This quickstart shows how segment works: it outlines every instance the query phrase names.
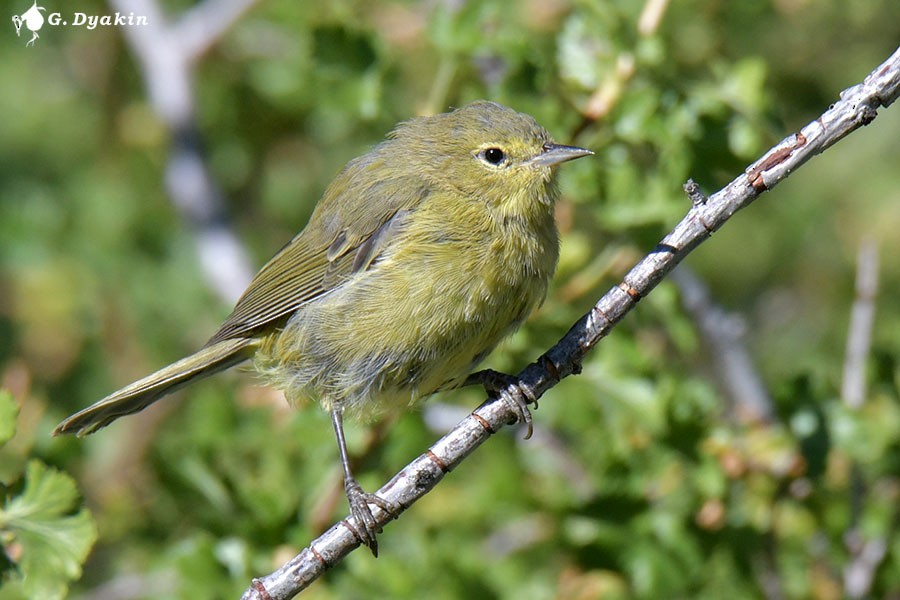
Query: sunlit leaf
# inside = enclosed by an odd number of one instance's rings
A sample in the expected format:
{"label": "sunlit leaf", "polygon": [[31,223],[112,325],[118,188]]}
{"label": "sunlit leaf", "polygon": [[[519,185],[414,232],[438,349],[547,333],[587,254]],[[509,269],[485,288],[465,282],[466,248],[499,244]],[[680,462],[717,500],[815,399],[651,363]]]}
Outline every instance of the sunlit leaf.
{"label": "sunlit leaf", "polygon": [[28,597],[52,600],[64,597],[69,583],[81,576],[81,566],[97,537],[96,526],[89,512],[84,508],[71,515],[79,497],[74,481],[67,475],[49,467],[36,460],[31,460],[26,468],[25,485],[21,494],[7,501],[0,513],[0,532],[7,554],[16,564],[22,579],[22,586]]}

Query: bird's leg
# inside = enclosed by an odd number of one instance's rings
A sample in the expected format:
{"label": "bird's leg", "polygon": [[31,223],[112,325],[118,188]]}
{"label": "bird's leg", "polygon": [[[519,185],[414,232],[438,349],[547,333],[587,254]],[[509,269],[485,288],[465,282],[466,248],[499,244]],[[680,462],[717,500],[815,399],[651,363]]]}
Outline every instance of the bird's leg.
{"label": "bird's leg", "polygon": [[350,509],[351,514],[360,530],[355,532],[361,543],[367,546],[377,558],[377,545],[376,534],[381,531],[369,504],[377,506],[394,518],[397,513],[397,507],[390,502],[374,494],[365,492],[353,476],[351,470],[343,428],[342,407],[336,406],[331,411],[332,421],[338,444],[341,462],[344,473],[344,486]]}
{"label": "bird's leg", "polygon": [[537,399],[526,387],[522,386],[518,378],[513,376],[490,369],[485,369],[469,375],[463,385],[482,385],[488,394],[495,398],[503,398],[512,404],[518,416],[518,421],[526,425],[528,429],[524,439],[529,439],[533,432],[533,419],[528,405],[533,404],[536,410],[538,406]]}

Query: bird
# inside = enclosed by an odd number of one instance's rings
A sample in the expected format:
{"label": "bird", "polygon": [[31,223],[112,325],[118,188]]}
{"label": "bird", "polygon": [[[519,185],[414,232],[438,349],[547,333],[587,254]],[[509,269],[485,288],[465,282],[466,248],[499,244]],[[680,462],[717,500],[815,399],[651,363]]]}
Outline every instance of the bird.
{"label": "bird", "polygon": [[557,164],[593,154],[592,150],[557,143],[532,117],[495,102],[479,100],[448,112],[402,121],[380,144],[348,163],[327,188],[302,231],[261,268],[230,314],[201,350],[121,389],[62,421],[53,434],[90,434],[123,416],[138,412],[164,396],[199,379],[250,360],[263,381],[281,390],[293,406],[316,400],[330,413],[344,475],[344,487],[359,540],[377,556],[375,505],[393,515],[397,508],[375,494],[364,492],[352,473],[343,430],[343,415],[366,418],[407,407],[433,393],[477,382],[497,392],[496,371],[474,371],[478,364],[543,301],[558,261],[559,239],[553,209],[560,192],[555,176]]}

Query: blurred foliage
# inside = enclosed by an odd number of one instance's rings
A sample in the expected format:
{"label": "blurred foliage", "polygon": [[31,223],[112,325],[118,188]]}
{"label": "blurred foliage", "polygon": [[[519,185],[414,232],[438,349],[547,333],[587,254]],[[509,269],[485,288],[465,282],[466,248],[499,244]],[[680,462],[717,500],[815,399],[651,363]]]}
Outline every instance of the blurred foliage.
{"label": "blurred foliage", "polygon": [[[501,433],[383,533],[379,560],[358,551],[304,594],[311,598],[463,598],[841,598],[846,569],[857,560],[861,541],[884,541],[886,555],[875,565],[869,597],[894,597],[900,586],[900,443],[900,304],[900,254],[895,252],[900,224],[900,109],[894,108],[805,167],[726,226],[688,259],[724,306],[746,317],[748,344],[775,405],[775,423],[735,419],[699,332],[681,307],[676,289],[666,281],[588,356],[583,374],[557,385],[540,403],[535,440]],[[343,163],[375,144],[399,120],[488,97],[532,114],[560,140],[594,148],[598,156],[563,169],[559,219],[564,238],[556,286],[537,315],[490,359],[490,366],[515,371],[546,349],[686,212],[681,184],[691,176],[710,193],[729,181],[765,149],[821,113],[842,89],[858,82],[896,48],[900,6],[895,0],[689,0],[669,3],[656,24],[640,20],[644,3],[627,0],[461,0],[305,3],[270,0],[251,9],[200,61],[196,75],[199,125],[214,175],[227,194],[231,223],[259,265],[301,228],[323,189]],[[87,439],[51,439],[48,432],[62,417],[201,345],[231,308],[206,287],[189,231],[163,191],[168,132],[154,114],[133,59],[116,28],[45,27],[29,49],[7,24],[1,48],[0,141],[0,384],[11,391],[20,409],[16,436],[0,450],[0,482],[16,486],[12,503],[34,501],[43,480],[57,498],[41,519],[67,519],[75,493],[66,477],[36,460],[75,474],[100,531],[78,587],[87,598],[237,598],[252,577],[272,571],[346,511],[331,426],[321,410],[290,412],[277,394],[256,386],[249,375],[222,375]],[[838,397],[858,244],[865,235],[878,239],[882,250],[878,309],[864,408],[850,411]],[[372,428],[351,426],[348,434],[363,485],[372,490],[436,439],[416,412]],[[59,559],[40,586],[77,574],[69,558]],[[468,389],[439,399],[474,407],[481,395]],[[112,10],[95,0],[81,0],[73,10],[104,15]],[[175,18],[190,3],[172,1],[165,6]]]}

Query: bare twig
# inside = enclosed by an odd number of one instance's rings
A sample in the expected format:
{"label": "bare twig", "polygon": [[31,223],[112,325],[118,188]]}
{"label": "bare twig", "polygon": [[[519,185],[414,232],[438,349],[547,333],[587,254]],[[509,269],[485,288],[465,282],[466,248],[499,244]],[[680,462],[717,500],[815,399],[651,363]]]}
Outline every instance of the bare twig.
{"label": "bare twig", "polygon": [[[855,288],[856,296],[851,312],[842,382],[842,400],[852,410],[862,409],[866,396],[866,365],[870,351],[875,312],[875,301],[878,285],[878,249],[873,239],[865,239],[860,243],[857,259],[857,271]],[[850,497],[852,524],[843,538],[852,558],[843,570],[844,590],[847,598],[868,598],[875,574],[887,551],[887,543],[881,536],[868,540],[864,538],[858,523],[867,491],[867,486],[859,465],[854,463],[851,470]]]}
{"label": "bare twig", "polygon": [[181,41],[184,55],[192,62],[196,60],[218,41],[231,26],[259,0],[205,0],[188,10],[173,28],[172,35]]}
{"label": "bare twig", "polygon": [[714,302],[705,284],[683,264],[671,274],[672,279],[681,290],[682,304],[696,324],[707,348],[713,370],[730,403],[732,415],[742,421],[773,422],[772,401],[742,340],[746,328],[741,317],[726,312]]}
{"label": "bare twig", "polygon": [[669,0],[647,0],[643,8],[638,21],[638,32],[643,36],[649,36],[655,34],[669,5]]}
{"label": "bare twig", "polygon": [[[811,158],[876,117],[878,108],[891,105],[900,94],[900,52],[899,48],[890,58],[872,72],[862,83],[842,92],[839,100],[817,119],[773,148],[737,178],[706,201],[696,203],[672,232],[668,235],[587,313],[569,331],[556,345],[520,373],[518,385],[537,398],[565,377],[579,372],[583,358],[601,339],[689,253],[718,229],[734,214],[780,182]],[[427,493],[453,468],[503,426],[517,421],[516,407],[504,397],[484,403],[451,431],[397,474],[376,493],[404,510]],[[273,573],[253,581],[243,595],[243,599],[282,600],[293,597],[360,544],[353,532],[353,520],[349,517],[334,525],[299,554]],[[381,525],[387,524],[391,517],[380,510],[375,515]]]}
{"label": "bare twig", "polygon": [[847,341],[841,394],[844,402],[849,408],[858,409],[862,407],[866,395],[865,366],[869,354],[875,313],[875,300],[878,284],[878,253],[876,243],[870,239],[865,239],[860,244],[857,261],[856,296],[852,309]]}
{"label": "bare twig", "polygon": [[222,195],[206,167],[199,131],[196,123],[193,87],[193,68],[197,57],[213,43],[256,0],[206,0],[189,11],[176,24],[169,23],[155,0],[110,0],[111,6],[119,12],[147,16],[147,26],[121,28],[141,68],[150,102],[159,117],[171,131],[172,147],[165,178],[169,195],[193,232],[202,269],[211,286],[226,303],[233,304],[248,284],[253,272],[242,244],[227,225]]}
{"label": "bare twig", "polygon": [[[636,63],[635,56],[630,52],[621,52],[616,57],[614,69],[610,70],[596,88],[582,108],[583,119],[575,131],[575,137],[593,122],[598,120],[609,114],[621,99],[628,83],[636,73]],[[646,0],[637,24],[637,31],[643,37],[650,37],[656,33],[669,5],[669,0]]]}
{"label": "bare twig", "polygon": [[634,75],[636,66],[633,54],[626,52],[617,55],[615,67],[601,83],[587,101],[582,111],[587,122],[582,129],[588,124],[609,114],[621,98],[628,82]]}
{"label": "bare twig", "polygon": [[844,569],[844,587],[845,597],[854,599],[870,597],[871,588],[874,580],[875,573],[887,554],[888,546],[886,541],[882,536],[869,540],[864,539],[858,529],[854,528],[845,537],[845,541],[854,557]]}

